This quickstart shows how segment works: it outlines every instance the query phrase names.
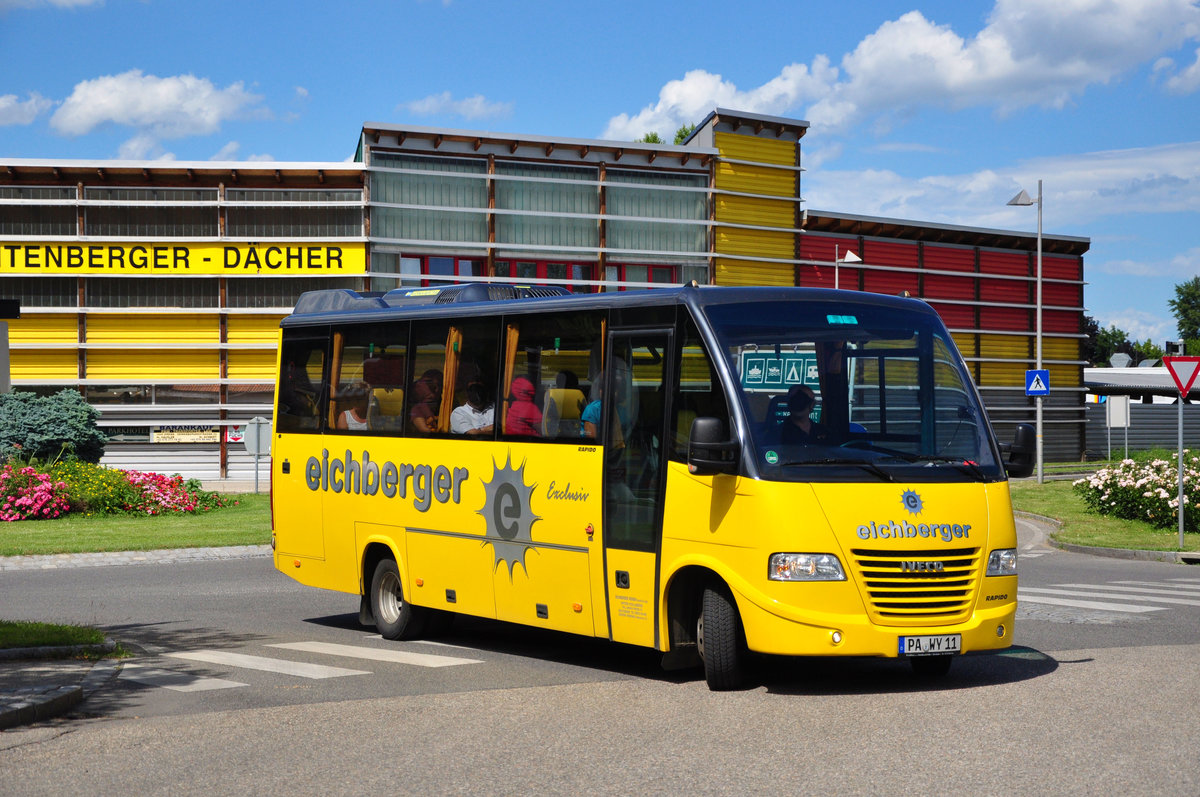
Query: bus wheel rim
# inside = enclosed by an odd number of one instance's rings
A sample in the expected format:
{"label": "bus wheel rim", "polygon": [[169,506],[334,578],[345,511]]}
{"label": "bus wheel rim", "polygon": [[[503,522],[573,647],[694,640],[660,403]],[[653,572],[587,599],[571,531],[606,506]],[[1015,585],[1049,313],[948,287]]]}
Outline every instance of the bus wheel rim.
{"label": "bus wheel rim", "polygon": [[380,608],[384,621],[392,624],[398,620],[403,604],[398,576],[389,573],[380,582]]}

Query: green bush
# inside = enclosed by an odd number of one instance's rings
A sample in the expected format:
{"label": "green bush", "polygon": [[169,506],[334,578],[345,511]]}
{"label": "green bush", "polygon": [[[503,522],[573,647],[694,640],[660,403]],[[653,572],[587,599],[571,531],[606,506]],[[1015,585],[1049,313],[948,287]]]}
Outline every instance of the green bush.
{"label": "green bush", "polygon": [[42,396],[29,392],[18,391],[0,395],[0,461],[21,460],[25,462],[43,461],[52,462],[66,452],[86,462],[98,463],[109,438],[97,426],[98,411],[86,403],[78,391],[66,389],[49,396]]}
{"label": "green bush", "polygon": [[66,482],[71,511],[87,514],[109,514],[127,512],[141,501],[141,491],[129,481],[127,474],[123,471],[76,459],[67,459],[55,463],[50,470],[51,477],[56,481]]}

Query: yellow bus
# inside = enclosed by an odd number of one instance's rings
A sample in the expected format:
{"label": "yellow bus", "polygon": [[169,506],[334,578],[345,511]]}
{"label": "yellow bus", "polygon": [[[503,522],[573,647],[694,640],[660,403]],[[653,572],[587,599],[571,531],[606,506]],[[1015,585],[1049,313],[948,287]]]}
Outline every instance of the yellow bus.
{"label": "yellow bus", "polygon": [[1017,598],[1016,539],[1007,478],[1032,469],[1033,429],[1020,425],[1005,462],[968,371],[937,313],[918,300],[861,293],[792,288],[685,287],[582,295],[555,288],[473,283],[367,294],[338,289],[306,293],[281,325],[272,453],[272,542],[276,567],[301,583],[360,596],[360,619],[393,641],[437,633],[458,613],[613,640],[662,651],[666,667],[701,666],[711,689],[733,689],[744,683],[750,655],[907,657],[918,674],[942,675],[959,654],[1010,647]]}

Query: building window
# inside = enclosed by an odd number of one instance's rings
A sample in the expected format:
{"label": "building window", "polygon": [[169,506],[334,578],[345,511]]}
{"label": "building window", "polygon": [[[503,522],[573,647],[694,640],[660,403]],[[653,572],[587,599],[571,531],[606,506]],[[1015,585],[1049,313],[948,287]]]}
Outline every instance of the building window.
{"label": "building window", "polygon": [[218,307],[218,280],[192,278],[146,279],[94,278],[85,279],[85,306],[98,308],[139,307],[204,308]]}
{"label": "building window", "polygon": [[496,214],[495,220],[496,240],[500,243],[549,246],[596,247],[599,241],[599,206],[598,173],[595,167],[575,167],[551,164],[496,162],[495,196]]}
{"label": "building window", "polygon": [[72,277],[7,277],[0,280],[0,298],[18,300],[23,307],[76,307],[78,294],[77,287],[77,279]]}
{"label": "building window", "polygon": [[355,290],[360,287],[361,281],[355,278],[337,278],[327,279],[307,277],[293,277],[289,278],[244,278],[227,280],[227,307],[234,308],[275,309],[293,308],[301,293],[308,291],[335,289],[341,288]]}
{"label": "building window", "polygon": [[707,175],[695,175],[611,169],[606,174],[606,239],[610,249],[652,252],[669,252],[698,253],[707,251],[708,210]]}
{"label": "building window", "polygon": [[[595,264],[565,262],[559,261],[505,260],[495,262],[495,276],[543,282],[549,280],[591,281],[595,279]],[[596,288],[591,285],[567,285],[558,285],[572,292],[593,292]]]}

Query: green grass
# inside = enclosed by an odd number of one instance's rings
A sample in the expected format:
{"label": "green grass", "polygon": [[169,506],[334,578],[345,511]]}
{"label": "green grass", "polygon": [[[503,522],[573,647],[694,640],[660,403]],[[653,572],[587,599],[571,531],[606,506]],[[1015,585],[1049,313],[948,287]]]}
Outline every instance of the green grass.
{"label": "green grass", "polygon": [[98,629],[87,627],[36,622],[10,621],[0,620],[0,649],[51,646],[61,646],[103,644],[105,638],[104,633]]}
{"label": "green grass", "polygon": [[[1071,480],[1059,480],[1047,481],[1040,485],[1032,480],[1010,482],[1014,509],[1054,518],[1062,522],[1062,528],[1051,536],[1059,542],[1086,546],[1163,551],[1178,551],[1178,529],[1157,529],[1146,523],[1100,515],[1089,510],[1079,495],[1074,492]],[[1183,551],[1200,551],[1200,533],[1186,533]]]}
{"label": "green grass", "polygon": [[198,514],[169,514],[154,516],[98,515],[87,517],[74,514],[51,520],[30,520],[0,524],[0,556],[226,546],[267,544],[270,540],[269,495],[249,493],[229,496],[237,505]]}

